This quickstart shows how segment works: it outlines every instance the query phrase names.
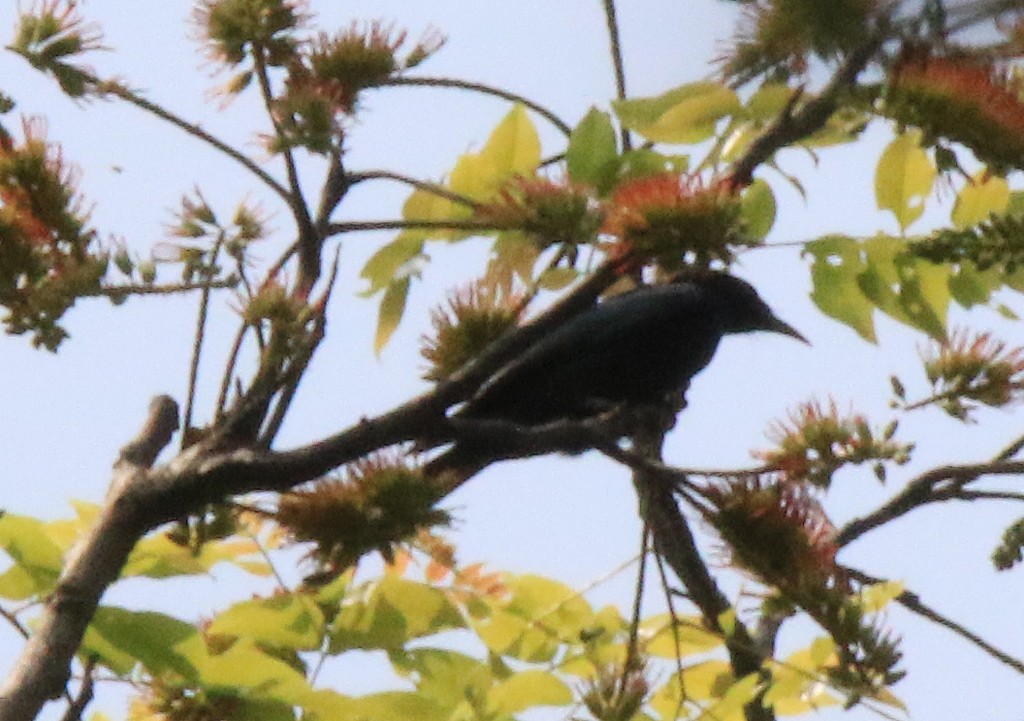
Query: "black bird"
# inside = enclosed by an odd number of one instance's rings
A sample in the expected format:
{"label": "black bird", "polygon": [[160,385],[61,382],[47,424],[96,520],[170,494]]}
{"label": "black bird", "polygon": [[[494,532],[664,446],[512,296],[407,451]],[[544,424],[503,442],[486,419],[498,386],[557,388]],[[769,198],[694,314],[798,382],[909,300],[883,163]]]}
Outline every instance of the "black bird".
{"label": "black bird", "polygon": [[[583,419],[618,405],[651,405],[663,402],[669,394],[685,392],[691,378],[710,362],[721,338],[727,334],[762,330],[785,334],[807,342],[793,327],[776,317],[750,284],[732,275],[711,271],[690,274],[675,282],[643,288],[611,298],[566,322],[488,380],[455,416],[460,419],[500,420],[530,427],[565,419]],[[490,460],[484,448],[471,447],[462,441],[427,465],[428,473],[457,469],[459,477],[469,477]]]}

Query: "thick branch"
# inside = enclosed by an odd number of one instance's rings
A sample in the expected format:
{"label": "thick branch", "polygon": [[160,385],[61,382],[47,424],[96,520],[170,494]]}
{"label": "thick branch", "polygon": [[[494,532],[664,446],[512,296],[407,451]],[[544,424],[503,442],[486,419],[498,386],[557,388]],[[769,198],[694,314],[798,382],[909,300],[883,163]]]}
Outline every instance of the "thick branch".
{"label": "thick branch", "polygon": [[602,267],[534,321],[506,337],[432,391],[374,419],[363,420],[347,430],[295,450],[283,452],[247,448],[223,450],[215,445],[215,438],[192,445],[167,464],[151,470],[147,467],[169,439],[173,424],[171,398],[156,398],[145,428],[123,451],[115,469],[109,496],[95,524],[72,550],[57,586],[46,605],[39,624],[0,690],[0,721],[23,721],[36,717],[45,703],[60,694],[69,677],[71,662],[105,589],[116,580],[135,543],[149,530],[230,495],[262,490],[282,490],[313,479],[343,464],[379,448],[414,439],[433,423],[444,422],[444,409],[468,396],[490,374],[554,327],[590,306],[599,294],[617,278],[611,264]]}
{"label": "thick branch", "polygon": [[778,117],[751,145],[747,152],[735,163],[731,175],[737,186],[744,186],[752,182],[754,170],[772,157],[777,150],[804,139],[823,127],[838,107],[841,95],[855,83],[857,77],[881,45],[885,37],[883,33],[877,31],[869,40],[849,54],[828,83],[817,96],[796,108],[788,107]]}

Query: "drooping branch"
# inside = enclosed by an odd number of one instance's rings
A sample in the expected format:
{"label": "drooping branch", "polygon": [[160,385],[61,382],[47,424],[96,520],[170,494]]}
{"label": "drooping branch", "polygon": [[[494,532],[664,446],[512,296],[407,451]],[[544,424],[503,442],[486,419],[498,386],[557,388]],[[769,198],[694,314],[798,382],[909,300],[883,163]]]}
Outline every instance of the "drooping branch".
{"label": "drooping branch", "polygon": [[[1024,674],[1024,661],[1016,658],[995,647],[961,624],[942,615],[924,603],[918,594],[904,590],[895,600],[910,611],[927,619],[963,638],[1002,663],[1012,668],[1020,673]],[[856,569],[844,567],[845,571],[853,578],[861,583],[870,584],[882,583],[882,579],[877,578]]]}
{"label": "drooping branch", "polygon": [[85,74],[88,81],[95,84],[99,93],[103,95],[109,94],[127,102],[177,127],[192,136],[216,149],[241,165],[258,178],[277,195],[287,202],[289,198],[288,190],[254,161],[236,149],[204,130],[198,125],[188,122],[157,104],[145,99],[118,82],[101,80],[80,69]]}
{"label": "drooping branch", "polygon": [[396,76],[383,81],[379,86],[431,87],[448,88],[466,90],[496,97],[520,104],[536,113],[547,120],[567,137],[573,129],[552,111],[545,107],[523,96],[501,88],[480,83],[450,78],[422,77],[408,77]]}

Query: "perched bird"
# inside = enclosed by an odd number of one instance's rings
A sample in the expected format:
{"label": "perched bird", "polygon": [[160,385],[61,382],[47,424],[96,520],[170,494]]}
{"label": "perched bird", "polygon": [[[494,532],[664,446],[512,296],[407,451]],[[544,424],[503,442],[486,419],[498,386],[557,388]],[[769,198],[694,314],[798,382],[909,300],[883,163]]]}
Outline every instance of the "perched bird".
{"label": "perched bird", "polygon": [[[729,274],[711,271],[687,275],[676,282],[638,289],[609,299],[568,321],[497,373],[455,414],[458,419],[500,420],[531,427],[564,419],[582,419],[622,404],[639,406],[662,403],[670,393],[684,393],[691,378],[709,363],[723,335],[761,330],[780,333],[808,342],[793,327],[776,317],[750,284]],[[459,476],[476,471],[489,460],[485,449],[460,442],[426,466],[429,473],[458,469]]]}

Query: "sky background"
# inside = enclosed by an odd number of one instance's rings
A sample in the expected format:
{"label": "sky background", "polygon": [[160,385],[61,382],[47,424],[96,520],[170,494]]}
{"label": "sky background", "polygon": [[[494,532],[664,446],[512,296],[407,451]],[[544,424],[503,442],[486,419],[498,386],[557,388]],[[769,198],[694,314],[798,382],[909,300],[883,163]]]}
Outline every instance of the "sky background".
{"label": "sky background", "polygon": [[[0,336],[0,458],[4,458],[2,508],[49,519],[71,515],[70,498],[101,501],[117,450],[136,432],[151,396],[166,392],[183,401],[197,297],[167,299],[134,299],[117,308],[102,300],[81,303],[64,319],[72,335],[57,355],[31,349],[27,338]],[[879,318],[877,347],[817,312],[809,298],[808,261],[789,248],[745,254],[735,272],[752,281],[777,312],[812,341],[811,347],[766,334],[727,338],[711,366],[696,379],[666,449],[667,462],[686,467],[742,467],[751,464],[750,449],[766,446],[766,423],[814,394],[867,413],[879,427],[890,418],[888,375],[900,374],[914,398],[927,393],[918,358],[921,334]],[[291,237],[289,219],[275,199],[235,164],[165,124],[119,102],[72,103],[17,56],[0,53],[0,88],[19,102],[18,112],[48,117],[49,134],[82,169],[81,188],[103,237],[118,236],[140,252],[161,241],[181,195],[197,185],[215,211],[229,217],[240,198],[262,200],[278,232],[258,254],[269,261]],[[582,588],[636,554],[640,529],[628,472],[590,454],[576,458],[543,458],[494,466],[445,502],[459,520],[453,533],[462,562],[484,561],[494,569],[550,575]],[[322,28],[340,28],[357,18],[395,19],[415,37],[431,26],[448,35],[448,45],[415,73],[457,77],[505,87],[545,104],[574,126],[592,104],[606,110],[614,89],[600,4],[594,0],[497,2],[352,1],[311,3]],[[359,268],[390,233],[345,237],[327,341],[322,345],[280,438],[281,448],[304,443],[389,408],[424,390],[417,338],[429,328],[429,311],[448,289],[480,273],[489,240],[430,248],[433,261],[410,297],[406,318],[380,359],[371,353],[378,301],[359,298]],[[876,575],[901,579],[927,603],[1018,657],[1024,655],[1024,631],[1019,621],[1024,572],[995,573],[987,557],[1017,510],[976,504],[923,509],[844,548],[840,560]],[[102,26],[109,52],[90,57],[100,75],[119,77],[154,100],[262,159],[254,134],[267,130],[256,97],[247,95],[222,110],[208,92],[226,77],[212,77],[190,36],[189,2],[87,0],[82,12]],[[409,88],[370,92],[347,141],[350,170],[389,169],[439,180],[460,153],[478,148],[510,107],[499,100],[450,91]],[[886,620],[902,638],[909,677],[894,689],[917,719],[1021,719],[1024,679],[955,637],[893,607]],[[824,151],[815,159],[800,151],[783,151],[778,161],[808,189],[805,201],[776,172],[760,171],[776,192],[780,215],[768,243],[792,243],[835,231],[855,235],[898,231],[893,218],[875,209],[872,186],[875,162],[892,129],[876,122],[857,146]],[[630,95],[652,95],[711,74],[738,15],[732,2],[624,2],[619,10]],[[921,411],[904,419],[898,439],[919,441],[913,465],[891,472],[888,487],[879,486],[868,469],[842,473],[825,504],[837,526],[876,507],[917,471],[942,463],[983,461],[1022,432],[1020,412],[984,411],[975,426],[963,426],[934,411]],[[236,573],[220,572],[186,584],[137,580],[118,585],[105,601],[197,619],[250,593]],[[215,305],[197,408],[209,408],[237,319],[234,300],[222,293]],[[395,219],[406,190],[376,184],[351,192],[337,219]],[[1021,345],[1024,333],[989,309],[951,315]],[[629,604],[633,578],[626,572],[587,595],[594,604]],[[0,626],[0,672],[7,672],[21,644],[11,628]],[[368,690],[378,677],[338,674],[342,691]],[[944,205],[932,202],[917,231],[948,218],[950,193]],[[562,149],[560,135],[536,117],[546,155]],[[305,162],[300,170],[307,189],[317,188],[322,167]],[[14,27],[15,3],[0,3],[0,33]],[[859,709],[821,715],[858,721],[876,717]],[[1024,316],[1024,298],[1009,293],[1000,299]],[[120,716],[119,706],[102,698],[94,706]],[[807,635],[784,641],[807,644]]]}

